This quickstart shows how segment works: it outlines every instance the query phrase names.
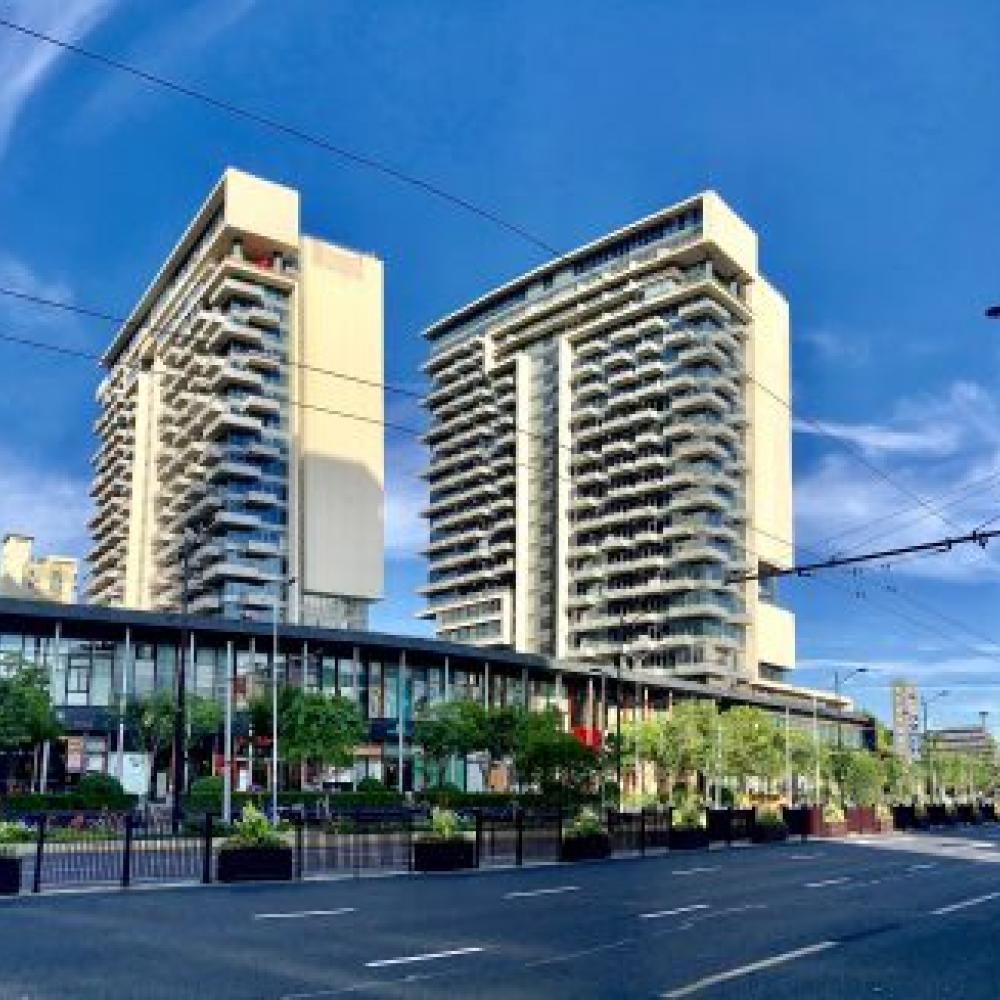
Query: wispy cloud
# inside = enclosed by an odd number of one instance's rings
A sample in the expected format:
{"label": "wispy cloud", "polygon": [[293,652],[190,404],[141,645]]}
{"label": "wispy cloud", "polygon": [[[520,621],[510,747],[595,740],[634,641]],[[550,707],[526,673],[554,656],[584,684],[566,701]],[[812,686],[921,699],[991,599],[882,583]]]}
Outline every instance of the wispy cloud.
{"label": "wispy cloud", "polygon": [[[982,385],[960,381],[938,395],[900,401],[887,424],[826,424],[833,436],[863,448],[893,482],[877,478],[849,456],[832,448],[795,481],[796,538],[823,551],[858,551],[877,541],[879,547],[909,544],[960,528],[968,529],[1000,514],[1000,407],[994,395]],[[991,547],[984,551],[970,545],[942,555],[898,563],[893,572],[955,582],[1000,579],[1000,561]],[[935,516],[913,498],[923,498],[944,516]],[[796,426],[798,433],[815,435],[815,428]]]}
{"label": "wispy cloud", "polygon": [[797,335],[797,339],[810,347],[821,360],[829,363],[856,366],[864,364],[869,359],[869,346],[866,340],[856,335],[850,335],[825,328],[804,331]]}
{"label": "wispy cloud", "polygon": [[23,457],[3,448],[0,452],[0,523],[5,531],[14,531],[34,536],[40,551],[83,557],[88,543],[86,524],[91,508],[88,493],[89,483]]}
{"label": "wispy cloud", "polygon": [[[250,14],[257,5],[258,0],[195,0],[173,6],[169,17],[158,20],[154,28],[142,34],[123,54],[123,58],[140,66],[148,72],[170,75],[185,67],[236,24]],[[82,104],[73,124],[73,134],[85,133],[91,138],[103,136],[143,109],[143,102],[157,92],[147,84],[119,74],[107,74]]]}
{"label": "wispy cloud", "polygon": [[[57,47],[26,37],[7,32],[0,47],[0,157],[4,153],[18,119],[32,96],[36,93],[55,64],[65,53]],[[9,19],[58,38],[74,42],[92,29],[112,8],[117,0],[14,0],[3,9]]]}

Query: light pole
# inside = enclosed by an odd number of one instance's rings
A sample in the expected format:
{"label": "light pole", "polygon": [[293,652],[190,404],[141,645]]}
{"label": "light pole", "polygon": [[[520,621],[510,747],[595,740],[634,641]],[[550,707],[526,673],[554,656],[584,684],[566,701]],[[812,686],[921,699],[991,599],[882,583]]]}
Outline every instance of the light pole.
{"label": "light pole", "polygon": [[930,704],[948,695],[948,690],[942,690],[929,697],[922,697],[921,702],[923,718],[923,738],[924,752],[927,759],[931,780],[931,790],[932,798],[936,799],[936,778],[934,770],[928,726],[929,708]]}
{"label": "light pole", "polygon": [[283,587],[288,593],[290,587],[297,581],[293,576],[276,579],[272,605],[272,733],[271,762],[271,790],[272,824],[276,827],[278,823],[278,772],[279,758],[278,735],[278,625],[279,607]]}
{"label": "light pole", "polygon": [[[863,666],[854,668],[841,677],[839,669],[834,671],[834,679],[835,693],[839,703],[842,685],[855,676],[860,674],[869,672],[869,668]],[[838,751],[843,750],[842,715],[842,709],[838,702],[837,710],[838,714],[837,739],[838,737]]]}

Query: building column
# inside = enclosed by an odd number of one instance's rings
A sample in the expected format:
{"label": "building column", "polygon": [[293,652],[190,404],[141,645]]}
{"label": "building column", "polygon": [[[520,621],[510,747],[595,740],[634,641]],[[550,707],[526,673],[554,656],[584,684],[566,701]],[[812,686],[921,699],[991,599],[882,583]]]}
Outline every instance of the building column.
{"label": "building column", "polygon": [[398,767],[397,790],[401,795],[404,790],[404,739],[405,723],[404,702],[406,687],[405,679],[406,665],[406,659],[405,650],[400,650],[399,663],[397,674],[397,713]]}

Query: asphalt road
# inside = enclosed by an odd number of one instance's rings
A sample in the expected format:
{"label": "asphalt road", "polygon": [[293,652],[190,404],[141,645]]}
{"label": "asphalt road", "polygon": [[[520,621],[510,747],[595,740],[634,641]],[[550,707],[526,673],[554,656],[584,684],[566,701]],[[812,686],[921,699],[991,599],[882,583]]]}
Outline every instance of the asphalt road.
{"label": "asphalt road", "polygon": [[965,832],[670,854],[665,857],[451,875],[350,879],[283,885],[133,890],[14,899],[0,904],[0,998],[316,998],[349,995],[389,997],[797,997],[1000,998],[997,934],[1000,929],[1000,827]]}

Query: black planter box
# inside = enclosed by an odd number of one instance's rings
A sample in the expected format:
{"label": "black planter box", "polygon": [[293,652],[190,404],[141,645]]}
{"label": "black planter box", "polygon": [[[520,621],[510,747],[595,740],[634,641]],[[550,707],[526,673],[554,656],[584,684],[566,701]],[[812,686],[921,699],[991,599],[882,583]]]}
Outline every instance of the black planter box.
{"label": "black planter box", "polygon": [[706,828],[671,828],[669,838],[669,846],[671,850],[684,850],[707,849],[709,845],[709,834]]}
{"label": "black planter box", "polygon": [[0,895],[16,895],[20,893],[21,879],[21,858],[15,857],[1,856],[0,861]]}
{"label": "black planter box", "polygon": [[470,840],[462,838],[447,840],[418,840],[414,842],[414,870],[420,872],[438,872],[460,870],[474,867],[474,843]]}
{"label": "black planter box", "polygon": [[290,881],[293,876],[293,856],[291,847],[269,847],[267,848],[225,848],[219,851],[217,877],[219,882],[226,883],[261,881]]}
{"label": "black planter box", "polygon": [[608,859],[611,853],[610,837],[606,834],[600,833],[580,836],[566,836],[561,845],[560,860],[567,862]]}
{"label": "black planter box", "polygon": [[788,827],[783,823],[779,824],[767,824],[755,825],[751,828],[750,837],[751,841],[757,844],[782,842],[787,840],[788,836]]}

